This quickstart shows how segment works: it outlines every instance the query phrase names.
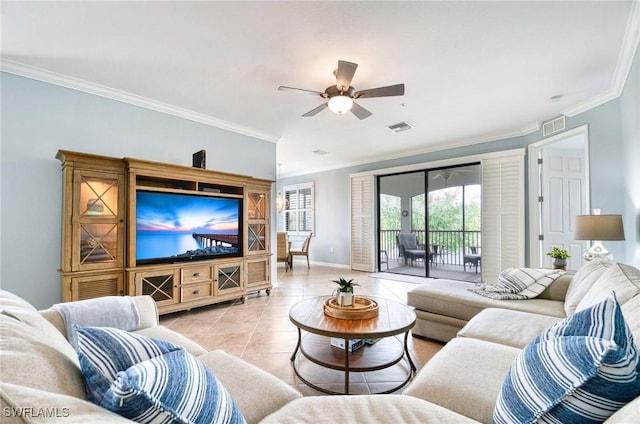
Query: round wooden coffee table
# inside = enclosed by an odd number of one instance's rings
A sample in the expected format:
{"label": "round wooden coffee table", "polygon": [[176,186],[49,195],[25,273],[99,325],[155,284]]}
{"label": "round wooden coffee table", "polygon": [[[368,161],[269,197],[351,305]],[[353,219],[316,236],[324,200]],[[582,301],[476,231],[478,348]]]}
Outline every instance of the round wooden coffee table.
{"label": "round wooden coffee table", "polygon": [[[416,370],[408,350],[408,338],[410,329],[415,325],[416,315],[413,308],[401,303],[381,298],[374,298],[379,306],[378,317],[360,320],[354,320],[334,318],[324,313],[324,303],[329,296],[306,299],[297,303],[290,310],[289,315],[291,322],[298,328],[298,340],[296,348],[291,357],[292,365],[297,376],[307,385],[321,392],[332,394],[349,394],[349,372],[369,372],[391,367],[405,358],[410,366],[406,380],[394,388],[378,393],[390,393],[405,385],[412,377]],[[327,368],[344,371],[344,392],[331,391],[313,384],[303,377],[296,366],[298,352],[313,363]],[[349,351],[349,341],[358,339],[381,339],[374,344],[364,346],[353,352]],[[331,345],[331,338],[345,339],[343,349]],[[404,333],[403,341],[393,337]]]}

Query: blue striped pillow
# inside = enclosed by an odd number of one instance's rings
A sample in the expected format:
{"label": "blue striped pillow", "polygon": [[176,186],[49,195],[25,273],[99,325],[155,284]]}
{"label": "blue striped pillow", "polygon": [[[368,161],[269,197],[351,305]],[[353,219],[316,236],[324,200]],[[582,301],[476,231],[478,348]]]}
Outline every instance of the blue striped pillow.
{"label": "blue striped pillow", "polygon": [[83,327],[74,325],[78,341],[77,351],[86,387],[87,399],[93,403],[100,404],[104,395],[116,378],[118,372],[125,370],[138,363],[167,353],[181,349],[181,348],[169,342],[128,332],[114,328],[98,327]]}
{"label": "blue striped pillow", "polygon": [[227,391],[217,379],[200,361],[184,350],[178,350],[139,363],[120,373],[104,397],[101,406],[129,419],[142,423],[170,422],[175,423],[222,423],[243,424],[245,420]]}
{"label": "blue striped pillow", "polygon": [[613,292],[609,298],[556,324],[541,334],[523,349],[512,365],[503,384],[493,415],[493,423],[572,422],[583,422],[594,423],[603,422],[617,410],[640,394],[640,363],[633,339]]}

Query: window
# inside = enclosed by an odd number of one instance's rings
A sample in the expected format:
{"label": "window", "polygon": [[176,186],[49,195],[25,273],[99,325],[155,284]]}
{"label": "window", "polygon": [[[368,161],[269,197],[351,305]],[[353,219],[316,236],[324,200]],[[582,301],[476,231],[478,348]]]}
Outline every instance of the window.
{"label": "window", "polygon": [[285,226],[285,230],[292,234],[306,234],[314,232],[314,183],[311,182],[294,185],[284,187],[285,198],[288,204],[288,208],[284,212]]}

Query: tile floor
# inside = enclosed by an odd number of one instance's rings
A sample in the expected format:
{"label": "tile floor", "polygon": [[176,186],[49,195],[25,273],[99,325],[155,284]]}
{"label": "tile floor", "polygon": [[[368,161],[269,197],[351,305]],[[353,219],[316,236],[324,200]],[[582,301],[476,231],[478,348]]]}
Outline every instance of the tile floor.
{"label": "tile floor", "polygon": [[[285,272],[283,266],[279,265],[277,280],[269,296],[264,292],[250,294],[245,305],[238,301],[198,308],[191,310],[161,316],[160,323],[196,341],[209,350],[222,349],[259,367],[298,389],[305,395],[323,394],[307,386],[297,378],[292,368],[290,357],[297,343],[297,330],[288,317],[289,307],[305,298],[330,294],[337,286],[330,281],[339,277],[354,278],[360,286],[356,288],[358,294],[383,297],[401,302],[406,302],[406,292],[417,285],[410,283],[374,278],[368,273],[323,266],[313,266],[308,271],[305,263],[296,261],[294,269]],[[383,391],[396,386],[406,377],[407,367],[405,360],[390,368],[373,372],[351,374],[350,392],[364,394]],[[320,367],[303,358],[297,363],[304,376],[318,386],[339,392],[344,389],[344,373]],[[443,345],[438,342],[409,337],[410,354],[419,370]]]}

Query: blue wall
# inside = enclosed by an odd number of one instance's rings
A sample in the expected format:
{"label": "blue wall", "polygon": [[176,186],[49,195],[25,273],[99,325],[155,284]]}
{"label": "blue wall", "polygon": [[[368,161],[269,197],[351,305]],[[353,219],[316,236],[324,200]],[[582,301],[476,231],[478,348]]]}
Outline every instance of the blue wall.
{"label": "blue wall", "polygon": [[60,267],[61,205],[61,166],[55,155],[58,149],[70,150],[116,157],[128,157],[191,166],[192,154],[202,149],[207,151],[207,168],[275,180],[276,174],[276,144],[105,98],[1,72],[2,95],[1,218],[1,286],[32,302],[39,309],[61,301],[60,281],[57,271]]}
{"label": "blue wall", "polygon": [[[626,242],[606,242],[606,246],[613,253],[616,260],[640,266],[640,112],[639,108],[640,88],[640,70],[637,51],[635,61],[627,80],[621,97],[567,119],[567,130],[588,124],[589,134],[591,208],[601,208],[602,213],[623,213]],[[316,231],[309,258],[316,262],[350,265],[349,174],[434,161],[524,147],[543,139],[541,130],[527,135],[386,161],[377,162],[333,171],[281,179],[276,185],[279,192],[284,185],[315,181],[316,197]],[[526,245],[528,250],[528,225],[526,225]],[[335,254],[329,253],[333,246]],[[279,229],[284,228],[279,221]]]}
{"label": "blue wall", "polygon": [[630,242],[626,244],[627,250],[626,256],[629,263],[640,264],[640,53],[636,52],[635,58],[621,100],[621,134],[625,155],[626,179],[629,183],[626,186],[624,198],[625,203],[624,222],[626,237]]}
{"label": "blue wall", "polygon": [[[190,166],[192,152],[207,149],[207,168],[271,179],[276,177],[276,144],[112,100],[0,72],[2,85],[1,212],[1,286],[27,299],[37,307],[44,308],[61,300],[59,283],[61,186],[60,164],[54,157],[58,148],[117,157],[131,157]],[[637,54],[621,97],[567,120],[568,130],[584,124],[589,125],[591,185],[591,205],[611,213],[623,213],[627,241],[606,243],[619,261],[640,265],[640,87],[640,66]],[[315,180],[316,200],[316,237],[312,240],[311,260],[345,266],[350,263],[349,174],[366,171],[523,147],[542,139],[542,135],[538,132],[526,136],[429,153],[281,180],[279,186]]]}

